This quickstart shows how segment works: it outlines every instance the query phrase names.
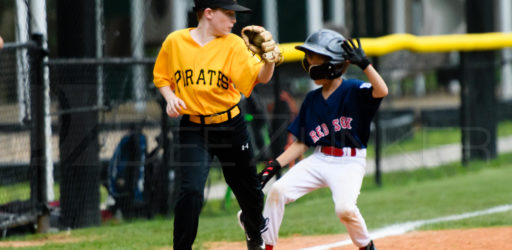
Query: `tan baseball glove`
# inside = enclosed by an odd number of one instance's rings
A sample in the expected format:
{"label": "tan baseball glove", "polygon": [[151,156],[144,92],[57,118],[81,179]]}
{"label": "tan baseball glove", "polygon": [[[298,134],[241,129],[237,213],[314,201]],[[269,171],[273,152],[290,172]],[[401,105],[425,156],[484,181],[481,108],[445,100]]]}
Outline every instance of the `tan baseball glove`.
{"label": "tan baseball glove", "polygon": [[257,54],[266,62],[270,63],[274,63],[278,65],[282,63],[284,59],[277,45],[273,39],[272,34],[263,27],[254,25],[250,25],[243,28],[241,32],[241,36],[247,46],[253,53]]}

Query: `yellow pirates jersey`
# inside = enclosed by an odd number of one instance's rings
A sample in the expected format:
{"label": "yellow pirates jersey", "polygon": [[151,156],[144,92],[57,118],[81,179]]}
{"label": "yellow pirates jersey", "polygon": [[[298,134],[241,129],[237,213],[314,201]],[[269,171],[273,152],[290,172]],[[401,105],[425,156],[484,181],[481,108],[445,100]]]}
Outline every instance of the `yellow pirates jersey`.
{"label": "yellow pirates jersey", "polygon": [[186,103],[188,109],[182,109],[182,114],[197,115],[209,115],[225,111],[237,104],[240,100],[241,92],[248,97],[251,93],[263,64],[256,56],[252,55],[241,38],[233,34],[215,38],[202,47],[192,39],[190,32],[193,28],[188,28],[172,32],[164,41],[154,66],[154,83],[156,87],[170,86],[177,96]]}

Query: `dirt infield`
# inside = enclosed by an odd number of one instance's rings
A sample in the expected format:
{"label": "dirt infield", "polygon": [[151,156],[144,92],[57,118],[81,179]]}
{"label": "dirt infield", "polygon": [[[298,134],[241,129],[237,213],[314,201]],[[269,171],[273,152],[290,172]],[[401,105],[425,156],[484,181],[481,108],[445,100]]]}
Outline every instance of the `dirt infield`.
{"label": "dirt infield", "polygon": [[82,241],[82,239],[71,236],[69,233],[65,233],[67,234],[62,234],[45,236],[44,238],[28,241],[0,241],[0,248],[15,248],[36,247],[42,247],[46,245],[46,244],[55,243],[70,243]]}
{"label": "dirt infield", "polygon": [[[512,227],[495,227],[493,228],[482,228],[455,230],[423,231],[417,231],[397,236],[392,236],[375,240],[375,244],[379,250],[408,250],[412,249],[425,250],[471,250],[494,249],[512,249]],[[294,236],[280,239],[279,245],[274,248],[276,250],[291,250],[330,244],[348,239],[348,235],[344,234],[337,235],[311,236]],[[0,241],[0,248],[44,247],[46,244],[55,243],[69,243],[83,241],[94,241],[94,239],[83,239],[74,237],[69,234],[54,235],[31,241]],[[246,249],[245,242],[209,242],[206,247],[210,250],[241,249]],[[345,246],[332,248],[338,250],[353,250],[357,249],[354,245],[350,244]],[[167,246],[160,249],[172,249]]]}
{"label": "dirt infield", "polygon": [[[374,240],[378,250],[408,250],[413,249],[436,250],[449,250],[447,249],[468,250],[497,249],[512,249],[512,227],[496,227],[494,228],[482,228],[455,230],[423,231],[417,231],[397,236],[392,236]],[[298,249],[323,245],[338,242],[348,239],[348,235],[344,234],[338,235],[316,236],[296,236],[280,239],[279,244],[273,249],[278,250],[285,250]],[[231,249],[245,249],[245,242],[213,242],[208,245],[208,249],[212,250]],[[352,250],[357,249],[353,244],[347,246],[330,248],[340,250]]]}

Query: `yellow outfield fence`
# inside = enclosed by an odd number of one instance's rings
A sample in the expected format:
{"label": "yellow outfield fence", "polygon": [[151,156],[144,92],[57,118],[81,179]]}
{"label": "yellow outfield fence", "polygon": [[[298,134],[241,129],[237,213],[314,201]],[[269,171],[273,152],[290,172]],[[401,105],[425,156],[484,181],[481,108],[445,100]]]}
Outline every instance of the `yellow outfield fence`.
{"label": "yellow outfield fence", "polygon": [[[428,36],[417,36],[409,34],[393,34],[375,38],[361,38],[361,44],[368,56],[380,56],[400,50],[408,50],[420,53],[442,52],[457,51],[472,51],[495,50],[508,47],[512,47],[512,33],[502,33],[497,32],[493,33],[459,34]],[[302,42],[297,43],[287,43],[279,45],[284,56],[285,62],[289,62],[300,61],[303,57],[304,53],[295,49],[294,46],[302,44]]]}

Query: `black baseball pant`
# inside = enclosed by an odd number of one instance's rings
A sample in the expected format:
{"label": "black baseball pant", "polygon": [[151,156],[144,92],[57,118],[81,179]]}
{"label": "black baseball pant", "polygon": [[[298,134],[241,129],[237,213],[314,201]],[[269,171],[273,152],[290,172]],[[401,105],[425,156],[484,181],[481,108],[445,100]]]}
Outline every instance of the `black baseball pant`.
{"label": "black baseball pant", "polygon": [[204,200],[204,189],[213,157],[217,156],[222,165],[222,169],[225,180],[232,190],[244,214],[244,225],[247,235],[251,238],[260,238],[260,232],[263,222],[262,212],[263,208],[263,194],[258,179],[255,165],[251,161],[253,156],[253,152],[245,122],[241,114],[223,123],[206,125],[197,124],[189,121],[188,116],[184,116],[181,120],[180,125],[179,139],[180,143],[179,148],[180,158],[179,167],[181,171],[181,184],[174,214],[174,249],[191,249],[197,233],[199,216]]}

